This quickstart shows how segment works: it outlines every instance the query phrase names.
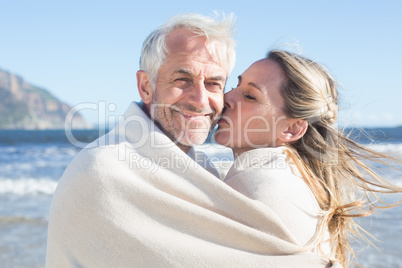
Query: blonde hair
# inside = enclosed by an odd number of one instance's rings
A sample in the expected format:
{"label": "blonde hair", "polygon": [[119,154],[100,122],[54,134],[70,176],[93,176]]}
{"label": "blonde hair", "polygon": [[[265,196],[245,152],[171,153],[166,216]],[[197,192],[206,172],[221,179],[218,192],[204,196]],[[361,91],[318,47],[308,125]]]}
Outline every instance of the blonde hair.
{"label": "blonde hair", "polygon": [[[369,164],[372,161],[392,166],[384,161],[396,163],[397,159],[371,150],[355,142],[334,126],[338,113],[338,93],[336,81],[324,67],[304,57],[282,50],[271,50],[266,57],[280,65],[287,78],[281,90],[286,106],[284,111],[289,117],[306,120],[308,124],[307,130],[304,136],[296,142],[287,145],[289,155],[298,166],[303,176],[316,198],[322,211],[322,218],[320,229],[312,243],[316,245],[322,243],[324,230],[328,228],[330,235],[331,257],[346,267],[354,260],[355,256],[353,250],[349,244],[350,237],[356,235],[364,238],[363,233],[369,234],[355,222],[354,218],[367,216],[371,214],[374,208],[389,208],[399,204],[385,204],[375,193],[393,193],[402,192],[402,188],[393,185],[382,178]],[[378,202],[382,203],[382,206],[377,206]]]}

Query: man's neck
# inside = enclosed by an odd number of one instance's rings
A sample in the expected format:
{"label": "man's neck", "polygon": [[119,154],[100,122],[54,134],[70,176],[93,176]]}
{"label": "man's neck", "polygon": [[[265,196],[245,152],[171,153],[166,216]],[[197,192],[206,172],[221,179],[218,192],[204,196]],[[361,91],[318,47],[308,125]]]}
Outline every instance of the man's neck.
{"label": "man's neck", "polygon": [[141,108],[144,113],[153,121],[147,108],[145,104],[146,103],[141,102]]}
{"label": "man's neck", "polygon": [[188,146],[180,144],[176,144],[181,150],[187,154],[188,154],[188,153],[191,148],[191,146]]}

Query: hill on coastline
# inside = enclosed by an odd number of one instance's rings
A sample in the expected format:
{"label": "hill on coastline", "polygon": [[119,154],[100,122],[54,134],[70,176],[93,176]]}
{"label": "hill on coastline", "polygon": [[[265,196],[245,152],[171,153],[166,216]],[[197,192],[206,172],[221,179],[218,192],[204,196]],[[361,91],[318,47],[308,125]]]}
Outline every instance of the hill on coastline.
{"label": "hill on coastline", "polygon": [[[0,129],[63,129],[66,117],[72,108],[59,100],[48,91],[44,89],[28,83],[21,77],[6,71],[0,69]],[[78,113],[69,113],[74,115],[72,119],[72,128],[77,129],[87,129],[93,127]]]}

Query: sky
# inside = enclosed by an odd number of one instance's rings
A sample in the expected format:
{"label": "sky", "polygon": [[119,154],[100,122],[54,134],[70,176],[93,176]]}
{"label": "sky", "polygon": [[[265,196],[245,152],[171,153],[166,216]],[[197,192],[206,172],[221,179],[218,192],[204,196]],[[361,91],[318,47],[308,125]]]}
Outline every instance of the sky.
{"label": "sky", "polygon": [[236,65],[226,85],[226,91],[236,86],[238,76],[255,61],[264,57],[270,49],[284,48],[293,50],[324,65],[338,81],[341,95],[339,125],[344,126],[371,127],[387,127],[402,126],[402,15],[402,1],[397,0],[381,1],[364,0],[310,1],[289,0],[239,1],[174,1],[78,0],[61,1],[43,0],[0,0],[0,69],[17,74],[30,83],[48,90],[62,101],[76,107],[89,122],[102,124],[108,119],[112,121],[125,111],[130,102],[140,100],[137,88],[136,79],[142,42],[150,32],[174,15],[188,12],[211,15],[214,10],[228,14],[232,13],[237,17],[236,46],[237,56]]}

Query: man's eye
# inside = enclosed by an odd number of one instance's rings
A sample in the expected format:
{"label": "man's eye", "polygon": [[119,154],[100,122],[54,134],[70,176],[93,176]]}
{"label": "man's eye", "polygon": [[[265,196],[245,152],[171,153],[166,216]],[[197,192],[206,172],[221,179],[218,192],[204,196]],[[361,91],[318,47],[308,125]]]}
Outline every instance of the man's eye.
{"label": "man's eye", "polygon": [[220,83],[214,82],[208,82],[210,83],[206,83],[206,85],[207,89],[212,90],[220,90],[222,87]]}

